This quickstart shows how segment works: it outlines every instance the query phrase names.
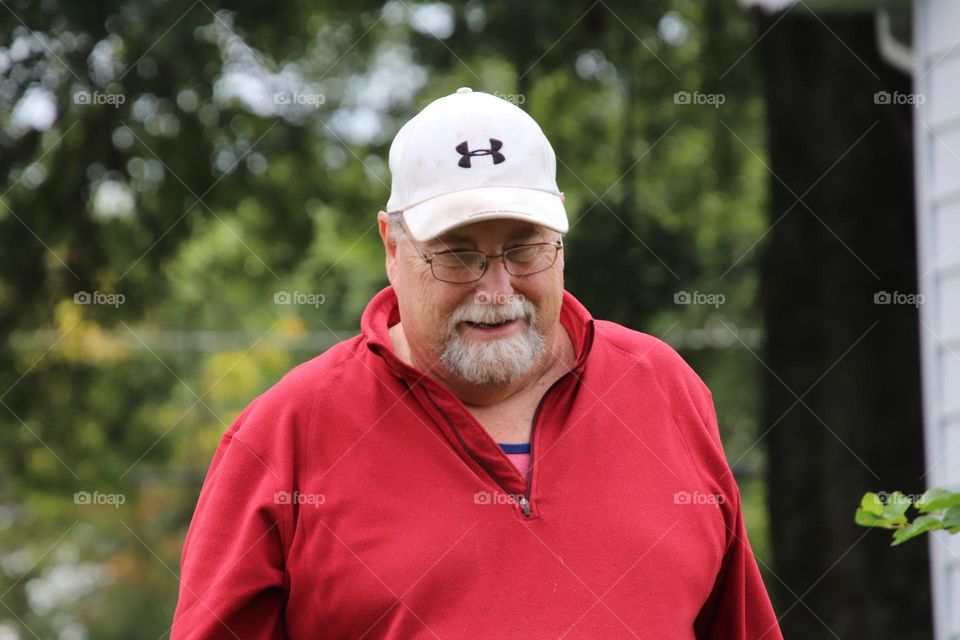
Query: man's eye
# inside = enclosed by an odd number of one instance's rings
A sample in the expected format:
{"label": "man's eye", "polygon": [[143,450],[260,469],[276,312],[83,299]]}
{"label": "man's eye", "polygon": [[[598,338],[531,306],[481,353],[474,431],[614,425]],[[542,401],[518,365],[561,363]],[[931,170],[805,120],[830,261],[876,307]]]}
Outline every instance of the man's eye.
{"label": "man's eye", "polygon": [[449,252],[434,255],[434,261],[440,265],[449,267],[468,266],[474,266],[483,260],[480,254],[472,252]]}
{"label": "man's eye", "polygon": [[540,246],[525,246],[514,248],[508,251],[508,259],[517,263],[524,263],[529,262],[538,257],[543,248]]}

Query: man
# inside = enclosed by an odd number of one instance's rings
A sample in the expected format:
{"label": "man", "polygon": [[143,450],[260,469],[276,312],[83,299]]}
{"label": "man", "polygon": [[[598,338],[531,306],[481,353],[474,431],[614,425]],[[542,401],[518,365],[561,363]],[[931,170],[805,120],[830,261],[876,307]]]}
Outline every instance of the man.
{"label": "man", "polygon": [[520,109],[494,96],[465,88],[432,103],[400,130],[390,150],[392,196],[379,218],[390,285],[374,297],[361,317],[362,334],[297,367],[244,411],[225,435],[214,457],[185,543],[180,595],[171,638],[532,638],[777,639],[781,636],[746,536],[739,495],[721,446],[710,391],[674,351],[653,337],[596,319],[563,288],[565,211],[556,183],[554,152],[537,124]]}

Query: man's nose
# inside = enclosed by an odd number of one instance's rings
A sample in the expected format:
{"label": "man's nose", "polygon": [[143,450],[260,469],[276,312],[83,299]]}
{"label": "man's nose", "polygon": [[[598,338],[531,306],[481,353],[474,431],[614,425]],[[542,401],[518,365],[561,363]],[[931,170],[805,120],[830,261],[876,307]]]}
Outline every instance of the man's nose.
{"label": "man's nose", "polygon": [[486,271],[479,282],[481,286],[493,292],[512,293],[512,276],[507,271],[505,265],[505,259],[501,257],[488,259]]}

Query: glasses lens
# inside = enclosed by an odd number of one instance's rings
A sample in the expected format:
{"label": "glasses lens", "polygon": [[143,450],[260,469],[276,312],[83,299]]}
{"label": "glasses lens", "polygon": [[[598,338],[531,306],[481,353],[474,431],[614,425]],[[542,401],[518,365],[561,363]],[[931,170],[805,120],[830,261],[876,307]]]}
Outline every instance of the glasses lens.
{"label": "glasses lens", "polygon": [[545,243],[517,247],[507,250],[504,255],[508,272],[514,275],[521,276],[534,274],[547,269],[553,265],[557,256],[558,248],[555,244]]}
{"label": "glasses lens", "polygon": [[485,256],[482,252],[447,252],[433,255],[431,266],[435,277],[440,280],[453,283],[463,283],[475,281],[481,278],[484,270]]}

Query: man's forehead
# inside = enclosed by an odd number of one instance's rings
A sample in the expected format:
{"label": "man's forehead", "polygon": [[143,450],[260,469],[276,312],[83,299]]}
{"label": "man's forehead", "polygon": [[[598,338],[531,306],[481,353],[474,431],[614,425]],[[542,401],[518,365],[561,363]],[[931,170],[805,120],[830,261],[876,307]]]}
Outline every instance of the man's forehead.
{"label": "man's forehead", "polygon": [[522,239],[540,235],[546,228],[532,223],[520,221],[498,221],[499,225],[482,222],[461,226],[438,236],[430,243],[445,244],[463,242],[474,242],[488,238],[510,240]]}

